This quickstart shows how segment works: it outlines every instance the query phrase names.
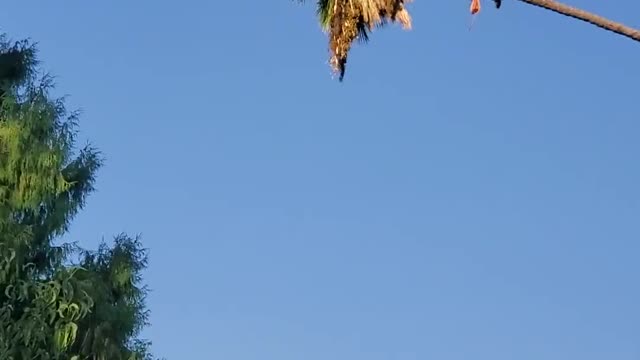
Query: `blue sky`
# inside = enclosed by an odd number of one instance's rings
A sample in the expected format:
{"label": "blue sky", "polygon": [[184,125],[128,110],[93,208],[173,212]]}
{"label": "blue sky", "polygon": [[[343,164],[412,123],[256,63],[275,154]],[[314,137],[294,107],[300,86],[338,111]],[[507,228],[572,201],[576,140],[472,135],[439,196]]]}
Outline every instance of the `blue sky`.
{"label": "blue sky", "polygon": [[[39,43],[44,68],[57,76],[58,92],[69,95],[69,106],[83,109],[80,133],[103,151],[107,161],[85,211],[76,220],[69,238],[90,247],[120,232],[140,233],[152,254],[146,279],[153,291],[149,299],[153,325],[145,331],[157,354],[172,359],[271,360],[419,360],[636,359],[640,356],[639,222],[640,198],[638,79],[640,46],[634,42],[516,1],[505,1],[499,12],[487,1],[470,33],[467,1],[417,1],[409,6],[416,26],[410,33],[393,26],[377,32],[369,45],[354,48],[344,84],[330,79],[325,38],[314,21],[312,4],[302,8],[287,1],[76,1],[8,1],[0,14],[1,29],[14,39],[28,37]],[[639,2],[575,0],[574,4],[638,27]]]}

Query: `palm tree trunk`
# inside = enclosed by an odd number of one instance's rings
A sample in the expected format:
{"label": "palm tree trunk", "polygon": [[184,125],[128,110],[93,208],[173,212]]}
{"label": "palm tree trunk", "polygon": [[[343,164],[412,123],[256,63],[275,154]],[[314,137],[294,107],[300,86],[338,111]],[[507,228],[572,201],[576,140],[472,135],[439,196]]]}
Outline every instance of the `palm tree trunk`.
{"label": "palm tree trunk", "polygon": [[640,31],[627,26],[588,12],[563,4],[553,0],[518,0],[520,1],[552,11],[570,17],[587,22],[604,29],[613,32],[631,39],[640,42]]}

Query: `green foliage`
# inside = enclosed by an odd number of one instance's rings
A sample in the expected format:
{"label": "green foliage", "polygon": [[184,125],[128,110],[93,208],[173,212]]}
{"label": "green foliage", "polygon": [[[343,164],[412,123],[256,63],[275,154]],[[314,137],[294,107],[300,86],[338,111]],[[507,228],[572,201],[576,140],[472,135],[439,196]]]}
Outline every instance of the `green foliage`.
{"label": "green foliage", "polygon": [[147,254],[138,238],[131,238],[122,233],[115,238],[114,246],[108,247],[104,242],[96,252],[84,252],[80,265],[88,271],[82,275],[87,276],[94,285],[89,295],[96,301],[92,313],[82,319],[79,323],[81,336],[79,341],[74,344],[73,352],[83,354],[104,354],[106,359],[117,359],[119,354],[127,354],[123,359],[147,359],[146,350],[148,343],[131,339],[136,339],[143,326],[147,324],[148,313],[145,307],[146,288],[141,285],[141,272],[147,265]]}
{"label": "green foliage", "polygon": [[[138,339],[139,332],[147,323],[147,312],[145,304],[146,288],[141,285],[141,273],[146,266],[147,256],[139,241],[122,234],[117,236],[111,248],[104,243],[96,252],[85,251],[72,244],[54,245],[54,241],[67,231],[69,223],[83,206],[87,196],[93,189],[95,175],[101,164],[100,154],[89,145],[76,152],[75,143],[77,114],[66,110],[63,99],[52,99],[48,92],[53,85],[48,75],[38,76],[36,69],[35,48],[26,41],[11,44],[3,36],[0,41],[0,325],[0,359],[5,360],[113,360],[151,359],[149,343]],[[74,264],[71,259],[80,255]]]}

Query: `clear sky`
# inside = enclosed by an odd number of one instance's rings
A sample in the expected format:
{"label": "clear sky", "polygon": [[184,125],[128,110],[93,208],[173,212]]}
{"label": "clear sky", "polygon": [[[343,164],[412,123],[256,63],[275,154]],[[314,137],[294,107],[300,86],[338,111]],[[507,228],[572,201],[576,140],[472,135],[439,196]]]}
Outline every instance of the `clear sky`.
{"label": "clear sky", "polygon": [[[146,279],[153,291],[149,299],[153,325],[145,332],[157,354],[170,359],[279,360],[495,360],[638,359],[640,355],[640,187],[640,110],[638,103],[640,44],[513,0],[506,0],[499,12],[487,0],[470,33],[467,1],[417,1],[410,5],[415,27],[410,33],[393,26],[377,32],[369,45],[355,47],[342,85],[329,75],[326,39],[314,21],[312,4],[298,7],[287,0],[251,1],[38,1],[6,1],[0,14],[1,29],[14,39],[29,37],[39,43],[44,68],[56,75],[60,93],[69,94],[69,105],[83,109],[79,130],[104,152],[107,161],[85,211],[77,218],[69,238],[90,247],[118,233],[141,234],[152,255]],[[574,0],[574,4],[640,27],[638,1]]]}

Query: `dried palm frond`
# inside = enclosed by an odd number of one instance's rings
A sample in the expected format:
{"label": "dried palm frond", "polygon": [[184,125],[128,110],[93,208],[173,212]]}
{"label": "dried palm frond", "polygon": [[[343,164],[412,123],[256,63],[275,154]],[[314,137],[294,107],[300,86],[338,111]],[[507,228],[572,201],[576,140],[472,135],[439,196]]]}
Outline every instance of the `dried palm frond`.
{"label": "dried palm frond", "polygon": [[389,21],[398,22],[406,29],[411,29],[411,18],[404,6],[405,0],[318,0],[318,12],[323,28],[329,32],[330,65],[333,71],[338,74],[341,81],[344,77],[349,50],[353,42],[357,39],[365,41],[368,39],[368,33],[375,27],[383,25]]}
{"label": "dried palm frond", "polygon": [[[339,75],[341,81],[344,76],[348,54],[352,44],[356,40],[363,42],[369,41],[369,33],[375,27],[379,27],[391,22],[399,22],[406,29],[411,29],[411,18],[404,4],[413,0],[317,0],[317,13],[322,29],[329,33],[329,49],[331,54],[329,62],[333,71]],[[305,0],[296,0],[301,3]]]}

